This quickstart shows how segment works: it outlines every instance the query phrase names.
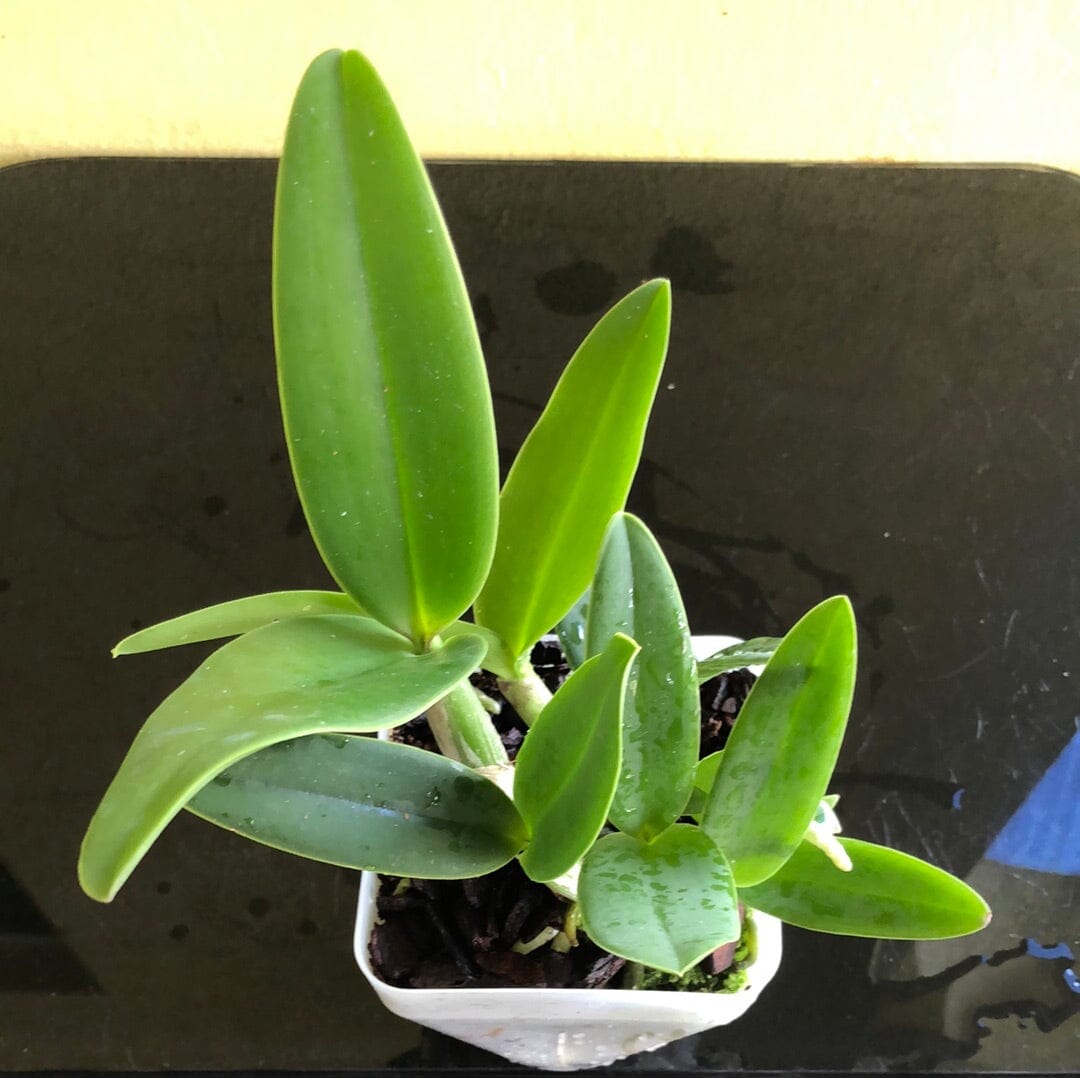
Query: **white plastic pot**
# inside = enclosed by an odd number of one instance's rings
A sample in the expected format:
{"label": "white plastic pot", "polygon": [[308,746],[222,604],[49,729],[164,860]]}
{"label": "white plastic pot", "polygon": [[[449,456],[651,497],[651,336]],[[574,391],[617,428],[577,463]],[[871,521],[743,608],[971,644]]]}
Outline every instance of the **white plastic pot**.
{"label": "white plastic pot", "polygon": [[[638,1052],[654,1050],[677,1039],[734,1021],[746,1012],[778,970],[781,956],[781,921],[757,910],[753,914],[757,937],[757,953],[747,972],[747,986],[737,993],[723,994],[605,989],[494,988],[407,989],[390,986],[378,978],[370,963],[369,942],[376,919],[377,874],[366,872],[362,876],[354,940],[355,955],[360,968],[387,1009],[400,1016],[525,1065],[548,1070],[572,1070],[605,1065]],[[724,637],[695,637],[695,651],[700,659],[738,640]]]}

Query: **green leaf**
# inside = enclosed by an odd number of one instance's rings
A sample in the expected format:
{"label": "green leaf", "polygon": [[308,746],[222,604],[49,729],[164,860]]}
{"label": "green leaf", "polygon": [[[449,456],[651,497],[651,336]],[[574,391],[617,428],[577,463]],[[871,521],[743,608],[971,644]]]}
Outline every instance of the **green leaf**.
{"label": "green leaf", "polygon": [[403,637],[365,617],[327,615],[294,619],[259,628],[221,647],[153,712],[137,736],[89,826],[83,843],[79,867],[80,882],[89,896],[109,902],[173,815],[206,783],[237,760],[272,744],[314,732],[369,732],[395,725],[420,713],[476,668],[483,655],[483,642],[466,636],[418,656]]}
{"label": "green leaf", "polygon": [[598,654],[615,633],[622,633],[637,641],[641,649],[628,682],[622,721],[622,767],[609,818],[618,829],[647,841],[666,830],[680,816],[689,800],[700,744],[701,709],[691,638],[678,585],[658,543],[643,523],[631,514],[619,513],[610,521],[592,590],[586,636],[587,654]]}
{"label": "green leaf", "polygon": [[251,596],[218,604],[182,615],[140,630],[120,641],[112,651],[114,657],[147,652],[187,644],[243,634],[271,623],[302,616],[333,614],[363,615],[361,608],[347,595],[323,591],[284,591]]}
{"label": "green leaf", "polygon": [[692,825],[677,823],[649,844],[625,834],[604,835],[588,853],[583,863],[578,890],[583,925],[590,938],[599,946],[620,956],[679,976],[718,947],[739,937],[740,925],[734,880],[723,854],[705,834]]}
{"label": "green leaf", "polygon": [[460,270],[427,176],[384,86],[364,56],[334,51],[318,56],[303,77],[290,117],[278,176],[273,267],[274,318],[279,380],[287,442],[299,494],[317,546],[335,580],[376,619],[422,644],[466,610],[480,589],[492,557],[497,515],[498,467],[492,408],[479,342]]}
{"label": "green leaf", "polygon": [[520,860],[523,868],[533,880],[550,881],[571,869],[591,846],[604,825],[615,789],[620,765],[620,728],[623,696],[630,664],[638,650],[636,642],[617,634],[601,654],[589,660],[573,672],[531,726],[515,762],[514,800],[533,837]]}
{"label": "green leaf", "polygon": [[591,588],[587,589],[555,627],[566,660],[571,669],[577,669],[587,658],[585,640],[586,626],[591,592]]}
{"label": "green leaf", "polygon": [[946,872],[912,856],[870,843],[843,838],[839,841],[854,863],[851,872],[840,872],[817,848],[804,841],[790,858],[771,878],[753,887],[740,888],[740,898],[751,907],[770,913],[791,924],[816,931],[884,939],[943,939],[975,932],[990,922],[990,909],[980,896],[965,883]]}
{"label": "green leaf", "polygon": [[760,883],[778,870],[799,844],[821,801],[836,763],[854,692],[856,664],[856,626],[848,598],[839,595],[823,602],[804,615],[783,640],[749,694],[732,729],[701,824],[730,860],[740,889]]}
{"label": "green leaf", "polygon": [[767,664],[782,641],[778,638],[761,637],[748,640],[728,647],[699,662],[697,671],[698,681],[702,683],[720,674],[750,666]]}
{"label": "green leaf", "polygon": [[670,285],[657,279],[635,289],[605,315],[577,350],[559,381],[544,412],[522,446],[502,490],[497,548],[489,576],[475,606],[476,620],[497,633],[518,658],[566,614],[591,581],[608,521],[623,507],[640,458],[646,426],[666,353],[670,322]]}
{"label": "green leaf", "polygon": [[243,758],[204,787],[186,807],[197,815],[258,842],[302,856],[347,867],[432,879],[467,878],[491,872],[510,861],[526,843],[525,825],[510,800],[494,783],[457,762],[429,752],[368,737],[318,735],[284,742]]}
{"label": "green leaf", "polygon": [[718,750],[701,759],[696,766],[690,800],[685,809],[685,813],[699,820],[704,810],[718,771],[723,755],[723,750]]}
{"label": "green leaf", "polygon": [[442,640],[449,640],[459,636],[476,636],[483,640],[487,649],[482,666],[500,678],[513,680],[517,675],[514,657],[510,656],[500,638],[490,630],[476,624],[459,620],[444,628],[439,635]]}

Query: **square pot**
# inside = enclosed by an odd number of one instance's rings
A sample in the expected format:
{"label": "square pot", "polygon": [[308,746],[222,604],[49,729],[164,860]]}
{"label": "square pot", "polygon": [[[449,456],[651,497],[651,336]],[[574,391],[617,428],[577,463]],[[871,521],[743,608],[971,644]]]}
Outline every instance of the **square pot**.
{"label": "square pot", "polygon": [[[781,956],[781,921],[767,914],[754,910],[758,952],[747,970],[747,986],[736,993],[681,992],[609,989],[485,988],[410,989],[390,986],[377,977],[370,963],[369,940],[376,921],[377,873],[363,872],[354,937],[354,954],[362,971],[386,1008],[399,1016],[500,1055],[513,1062],[548,1070],[573,1070],[605,1065],[632,1054],[655,1049],[680,1038],[732,1022],[746,1012],[778,970]],[[739,640],[731,637],[705,636],[694,638],[694,653],[699,660]]]}
{"label": "square pot", "polygon": [[734,994],[606,989],[496,988],[409,989],[391,986],[380,980],[371,966],[368,946],[376,915],[377,873],[363,872],[354,939],[355,959],[386,1009],[402,1017],[497,1054],[513,1062],[548,1070],[574,1070],[604,1065],[638,1052],[653,1050],[679,1038],[730,1023],[746,1012],[778,970],[781,956],[781,921],[757,910],[753,913],[757,934],[757,954],[747,970],[748,986]]}

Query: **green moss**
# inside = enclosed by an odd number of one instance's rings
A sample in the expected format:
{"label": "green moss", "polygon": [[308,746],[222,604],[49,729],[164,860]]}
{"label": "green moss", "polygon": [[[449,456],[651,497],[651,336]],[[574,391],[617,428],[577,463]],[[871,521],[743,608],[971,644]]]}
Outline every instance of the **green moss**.
{"label": "green moss", "polygon": [[747,968],[756,956],[756,931],[751,910],[746,912],[739,941],[736,946],[732,966],[718,974],[709,973],[703,962],[693,967],[680,977],[666,972],[650,968],[642,969],[640,975],[630,987],[636,990],[669,991],[694,991],[718,993],[733,993],[743,990],[748,984]]}

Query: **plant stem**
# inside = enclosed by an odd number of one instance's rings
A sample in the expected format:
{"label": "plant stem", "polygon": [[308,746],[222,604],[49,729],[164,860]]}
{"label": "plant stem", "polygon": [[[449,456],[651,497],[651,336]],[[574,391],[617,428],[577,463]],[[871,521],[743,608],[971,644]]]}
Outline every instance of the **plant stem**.
{"label": "plant stem", "polygon": [[471,684],[465,680],[456,685],[446,696],[428,708],[427,717],[431,731],[443,755],[473,768],[507,764],[508,759],[501,740]]}
{"label": "plant stem", "polygon": [[552,693],[532,668],[526,665],[524,670],[519,669],[516,679],[500,679],[498,683],[499,689],[529,727],[533,724],[545,706],[552,698]]}

